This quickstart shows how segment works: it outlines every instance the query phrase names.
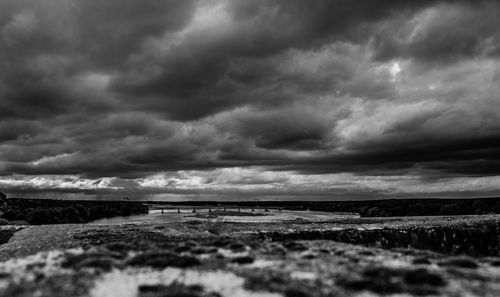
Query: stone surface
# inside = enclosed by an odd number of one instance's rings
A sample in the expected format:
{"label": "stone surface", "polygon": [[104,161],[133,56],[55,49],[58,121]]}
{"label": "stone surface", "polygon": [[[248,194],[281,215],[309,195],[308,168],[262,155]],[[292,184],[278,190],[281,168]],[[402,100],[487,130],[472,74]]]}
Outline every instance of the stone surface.
{"label": "stone surface", "polygon": [[[193,296],[387,296],[500,296],[500,258],[493,255],[495,248],[484,249],[484,242],[494,243],[499,238],[496,229],[498,217],[455,218],[451,221],[420,224],[416,221],[367,221],[337,223],[241,224],[229,223],[218,226],[218,236],[206,230],[214,227],[204,223],[196,224],[174,223],[163,225],[152,224],[132,225],[59,225],[28,227],[16,232],[8,242],[0,246],[0,296],[65,296],[120,297]],[[439,252],[404,247],[405,239],[416,227],[421,232],[434,230],[440,236],[450,236],[445,240],[453,246],[463,242],[462,236],[483,236],[487,238],[468,249],[457,247]],[[394,246],[373,242],[377,238],[389,238],[395,242]],[[347,232],[348,238],[336,235],[331,239],[333,232]],[[357,244],[339,242],[330,239],[353,241]]]}

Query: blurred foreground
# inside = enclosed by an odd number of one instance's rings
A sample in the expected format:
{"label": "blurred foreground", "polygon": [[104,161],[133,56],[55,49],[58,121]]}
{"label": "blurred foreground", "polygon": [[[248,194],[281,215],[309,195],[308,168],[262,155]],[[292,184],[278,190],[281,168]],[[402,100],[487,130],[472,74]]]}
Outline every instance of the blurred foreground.
{"label": "blurred foreground", "polygon": [[3,226],[1,232],[0,261],[0,296],[91,296],[95,297],[128,296],[382,296],[394,294],[409,296],[500,296],[500,216],[489,216],[388,218],[338,218],[322,222],[294,221],[259,223],[226,222],[219,220],[193,220],[184,222],[107,224],[78,224],[31,226]]}

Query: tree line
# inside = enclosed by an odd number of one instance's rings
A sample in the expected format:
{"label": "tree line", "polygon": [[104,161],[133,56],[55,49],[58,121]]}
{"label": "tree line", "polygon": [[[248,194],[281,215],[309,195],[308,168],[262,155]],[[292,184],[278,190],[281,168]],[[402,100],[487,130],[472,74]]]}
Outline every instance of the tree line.
{"label": "tree line", "polygon": [[[415,216],[461,215],[487,214],[496,213],[500,213],[500,198],[449,199],[427,198],[419,199],[396,199],[376,200],[354,201],[243,201],[221,202],[214,201],[202,202],[191,201],[183,202],[168,202],[167,204],[173,207],[177,205],[216,207],[235,207],[258,208],[277,208],[291,210],[305,210],[331,212],[338,212],[357,213],[363,217]],[[150,202],[153,204],[160,204],[157,202]]]}
{"label": "tree line", "polygon": [[36,199],[11,199],[8,199],[8,207],[0,217],[9,221],[26,222],[31,225],[52,224],[79,223],[85,223],[104,218],[108,218],[118,216],[127,216],[135,214],[143,214],[148,212],[148,207],[139,202],[101,201],[87,201]]}

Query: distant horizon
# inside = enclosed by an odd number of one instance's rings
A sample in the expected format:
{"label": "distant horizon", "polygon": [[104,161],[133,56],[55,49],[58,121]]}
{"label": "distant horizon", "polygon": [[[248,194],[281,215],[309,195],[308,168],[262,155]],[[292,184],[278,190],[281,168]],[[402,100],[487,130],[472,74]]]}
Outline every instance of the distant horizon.
{"label": "distant horizon", "polygon": [[305,199],[297,197],[294,199],[280,199],[276,198],[272,199],[267,198],[261,199],[256,198],[252,199],[244,199],[238,198],[219,200],[210,200],[211,198],[194,199],[184,198],[180,198],[169,200],[164,199],[148,200],[148,198],[135,198],[123,199],[126,197],[115,197],[104,199],[104,197],[94,198],[96,197],[74,196],[70,198],[64,197],[56,198],[48,196],[42,197],[24,197],[8,195],[8,199],[38,199],[47,200],[90,201],[117,201],[128,202],[126,201],[135,202],[163,202],[167,203],[172,202],[176,203],[183,202],[198,202],[202,203],[207,202],[280,202],[345,202],[368,201],[397,200],[451,200],[455,199],[459,200],[474,199],[500,199],[500,196],[478,196],[474,197],[470,196],[457,196],[435,197],[428,196],[424,197],[419,196],[409,197],[397,197],[390,198],[386,197],[350,199],[347,197],[344,199],[336,199],[334,200],[326,198],[322,199]]}

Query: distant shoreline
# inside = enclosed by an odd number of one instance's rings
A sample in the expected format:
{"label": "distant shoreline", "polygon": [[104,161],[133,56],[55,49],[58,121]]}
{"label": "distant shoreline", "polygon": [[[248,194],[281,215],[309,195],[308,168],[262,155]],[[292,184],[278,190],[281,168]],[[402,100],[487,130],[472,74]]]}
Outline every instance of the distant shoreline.
{"label": "distant shoreline", "polygon": [[301,210],[331,212],[357,213],[362,217],[384,217],[427,216],[467,215],[500,213],[500,198],[455,199],[441,199],[435,198],[421,199],[397,199],[350,201],[181,201],[143,201],[121,200],[75,200],[53,199],[29,199],[9,198],[9,203],[14,202],[23,206],[18,209],[42,206],[46,208],[55,207],[70,207],[78,204],[93,205],[106,204],[110,206],[123,205],[140,206],[149,209],[176,208],[196,208],[201,207],[224,208],[279,208],[289,210]]}

